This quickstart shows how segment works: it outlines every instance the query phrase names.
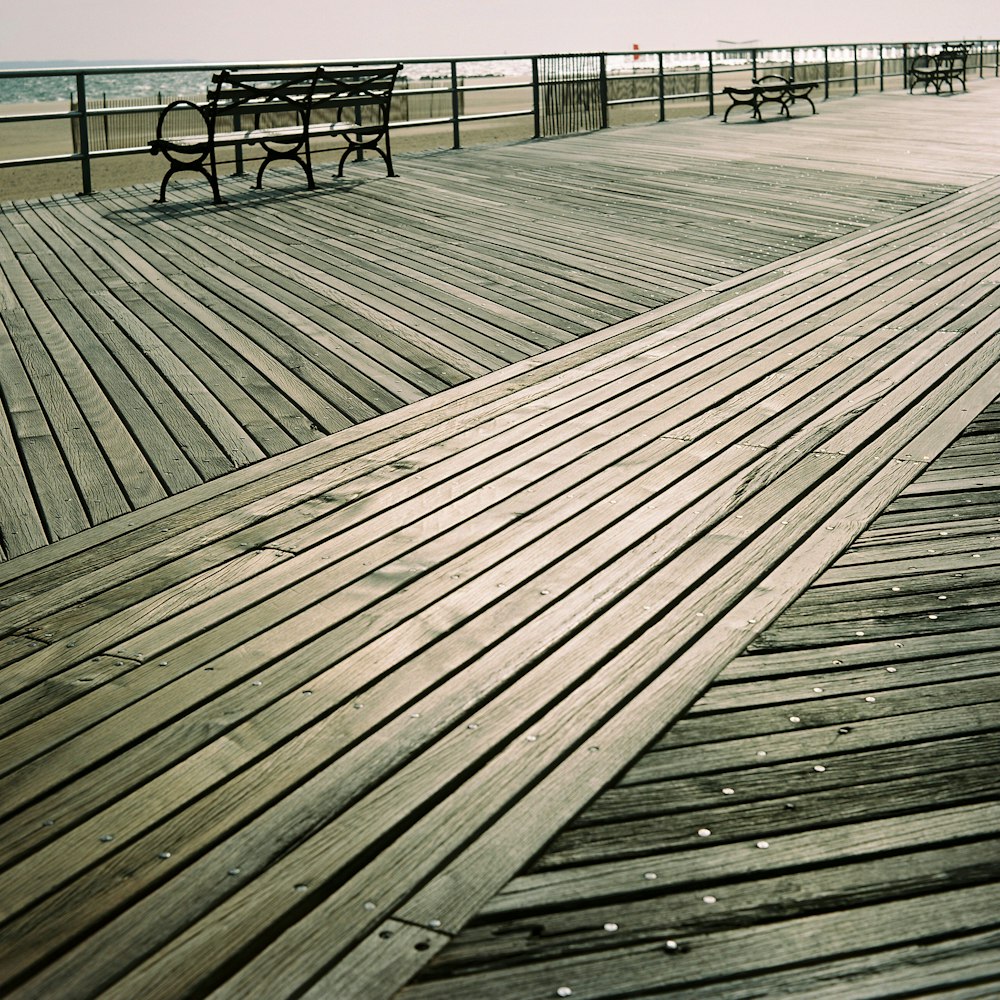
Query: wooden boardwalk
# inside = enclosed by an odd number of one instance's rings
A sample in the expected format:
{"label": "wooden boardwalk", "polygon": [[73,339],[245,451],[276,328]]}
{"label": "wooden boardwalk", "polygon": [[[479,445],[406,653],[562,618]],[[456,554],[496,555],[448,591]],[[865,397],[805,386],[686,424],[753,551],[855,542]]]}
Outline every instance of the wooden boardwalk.
{"label": "wooden boardwalk", "polygon": [[[649,855],[705,862],[700,896],[740,891],[743,907],[686,906],[674,935],[685,963],[667,984],[710,989],[816,962],[817,976],[863,976],[862,951],[901,955],[917,937],[862,937],[833,898],[880,927],[905,925],[914,898],[923,938],[983,938],[970,955],[994,955],[988,790],[927,799],[946,773],[990,765],[995,713],[973,708],[996,698],[996,539],[978,545],[985,597],[963,607],[952,630],[909,625],[905,638],[937,662],[874,687],[871,664],[824,662],[849,643],[841,622],[895,642],[865,591],[902,552],[918,518],[936,532],[996,522],[995,417],[989,414],[970,473],[952,490],[932,462],[997,398],[1000,372],[1000,152],[979,123],[1000,103],[1000,83],[979,80],[959,99],[875,96],[827,104],[815,118],[735,129],[708,121],[401,161],[401,183],[372,178],[346,192],[241,194],[222,212],[202,205],[199,189],[165,212],[148,208],[150,189],[3,207],[7,411],[4,541],[10,558],[0,570],[0,971],[11,997],[308,997],[338,1000],[449,995],[470,975],[483,996],[615,995],[623,981],[602,929],[575,987],[564,954],[527,954],[532,966],[499,971],[452,939],[475,915],[517,913],[535,887],[566,918],[580,895],[559,895],[560,872],[635,864],[644,892],[610,889],[617,902],[643,904],[655,880],[671,906],[692,885],[649,867]],[[881,778],[912,805],[863,816],[837,764],[862,777],[884,747],[933,741],[947,757],[919,786],[919,753]],[[688,783],[676,821],[710,829],[696,856],[663,824],[659,841],[632,844],[661,779]],[[946,890],[894,889],[891,874],[868,863],[913,855],[928,873],[956,839],[973,855]],[[663,989],[664,944],[634,937],[636,997]],[[789,887],[812,864],[830,877],[776,920],[763,892]],[[922,497],[983,489],[973,517],[948,520]],[[952,683],[946,657],[974,632],[981,664]],[[593,827],[635,824],[615,861],[600,856]],[[766,950],[796,920],[773,969],[746,963],[744,942]],[[802,796],[801,826],[774,815],[775,801]],[[348,413],[346,385],[361,402],[378,386],[384,406]],[[915,812],[935,819],[923,841],[902,818]],[[931,736],[907,728],[913,714],[942,720]],[[853,848],[831,849],[827,830],[856,834]],[[897,508],[828,570],[898,495]],[[462,370],[473,343],[495,361]],[[869,895],[845,888],[862,871],[873,875]],[[705,700],[640,757],[704,691]],[[842,940],[804,954],[816,934]],[[703,945],[723,966],[691,962]],[[649,794],[638,814],[614,811]],[[969,982],[989,978],[975,956]],[[909,594],[902,619],[923,614]],[[930,961],[952,969],[943,944]]]}
{"label": "wooden boardwalk", "polygon": [[[203,183],[179,184],[167,206],[154,206],[155,187],[0,205],[0,349],[5,405],[0,412],[0,559],[9,558],[527,357],[717,285],[720,281],[915,209],[995,173],[995,152],[980,124],[991,113],[996,81],[983,81],[961,100],[930,102],[899,93],[830,103],[815,119],[750,127],[698,120],[539,143],[412,157],[399,178],[387,183],[378,165],[351,171],[355,179],[307,195],[295,170],[254,193],[247,178],[229,181],[225,210],[208,204]],[[947,128],[953,156],[946,162],[924,137]]]}
{"label": "wooden boardwalk", "polygon": [[856,543],[738,657],[678,722],[554,839],[528,869],[510,882],[399,999],[438,1000],[447,996],[549,998],[567,986],[575,997],[800,997],[995,996],[1000,980],[1000,785],[994,764],[1000,737],[1000,405],[996,403],[863,533]]}

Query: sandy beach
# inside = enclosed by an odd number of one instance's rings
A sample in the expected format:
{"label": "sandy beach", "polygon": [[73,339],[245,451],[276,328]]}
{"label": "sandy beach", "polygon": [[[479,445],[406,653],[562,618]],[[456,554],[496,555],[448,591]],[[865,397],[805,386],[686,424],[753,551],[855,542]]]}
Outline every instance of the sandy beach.
{"label": "sandy beach", "polygon": [[[70,154],[74,150],[69,119],[0,123],[0,160]],[[80,163],[70,162],[0,168],[0,200],[14,200],[82,190]],[[98,190],[160,181],[165,169],[164,159],[144,153],[94,159],[91,164],[92,187]],[[502,84],[516,83],[520,86],[495,89],[500,79],[466,80],[466,85],[487,88],[465,91],[465,115],[483,115],[527,111],[531,108],[531,93],[528,79],[504,78]],[[515,117],[461,123],[462,146],[522,141],[533,137],[534,122],[530,113]],[[452,148],[452,126],[445,124],[395,129],[392,135],[393,152],[413,152]],[[657,102],[611,108],[611,125],[631,124],[656,121],[658,114]],[[28,114],[66,113],[69,109],[68,101],[39,104],[0,104],[0,116]],[[667,114],[672,117],[707,113],[707,102],[684,102],[670,103]],[[447,95],[435,95],[436,108],[447,102]],[[442,111],[435,110],[434,117],[442,116]]]}

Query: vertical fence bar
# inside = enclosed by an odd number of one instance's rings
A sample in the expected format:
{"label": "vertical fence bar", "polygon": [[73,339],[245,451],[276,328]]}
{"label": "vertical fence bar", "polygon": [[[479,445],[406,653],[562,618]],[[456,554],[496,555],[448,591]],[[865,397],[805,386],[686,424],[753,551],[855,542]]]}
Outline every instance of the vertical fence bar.
{"label": "vertical fence bar", "polygon": [[853,44],[853,91],[855,96],[857,96],[859,92],[859,78],[858,55],[858,48],[857,44]]}
{"label": "vertical fence bar", "polygon": [[823,45],[824,61],[824,100],[829,99],[830,81],[829,46]]}
{"label": "vertical fence bar", "polygon": [[599,53],[599,81],[601,116],[601,128],[608,128],[609,124],[608,87],[606,53]]}
{"label": "vertical fence bar", "polygon": [[90,149],[85,77],[85,73],[76,73],[75,77],[77,96],[77,113],[79,117],[79,134],[80,144],[82,192],[85,196],[92,194],[92,186],[90,158]]}
{"label": "vertical fence bar", "polygon": [[665,88],[663,51],[658,53],[658,86],[659,108],[659,120],[661,123],[665,121]]}
{"label": "vertical fence bar", "polygon": [[758,74],[758,52],[756,48],[754,48],[751,53],[752,57],[752,78],[756,81]]}
{"label": "vertical fence bar", "polygon": [[795,55],[796,50],[794,46],[790,48],[789,80],[795,81],[796,62]]}
{"label": "vertical fence bar", "polygon": [[880,92],[884,92],[884,61],[883,44],[879,43],[879,86]]}
{"label": "vertical fence bar", "polygon": [[451,105],[453,148],[457,149],[461,148],[460,137],[460,108],[458,84],[457,64],[457,60],[450,60],[451,88]]}
{"label": "vertical fence bar", "polygon": [[532,92],[532,101],[534,128],[534,138],[541,138],[540,88],[539,79],[539,61],[537,56],[533,56],[531,60],[531,66],[532,80],[531,84]]}
{"label": "vertical fence bar", "polygon": [[715,112],[714,103],[714,64],[713,51],[708,51],[708,80],[709,102],[709,116],[714,116]]}
{"label": "vertical fence bar", "polygon": [[979,74],[981,80],[983,77],[984,49],[984,43],[981,39],[979,42]]}
{"label": "vertical fence bar", "polygon": [[[106,114],[102,116],[102,120],[104,139],[104,149],[108,149],[112,147],[110,145],[109,122],[109,116]],[[108,101],[106,91],[102,95],[102,107],[105,111],[108,107]]]}

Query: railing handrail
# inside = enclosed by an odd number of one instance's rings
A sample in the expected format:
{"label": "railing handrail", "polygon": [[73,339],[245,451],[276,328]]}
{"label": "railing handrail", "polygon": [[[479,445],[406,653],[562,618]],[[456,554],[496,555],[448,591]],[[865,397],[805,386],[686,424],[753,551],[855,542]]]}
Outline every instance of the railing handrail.
{"label": "railing handrail", "polygon": [[[266,70],[273,67],[366,66],[400,62],[411,70],[424,66],[447,67],[447,73],[428,81],[444,85],[408,89],[409,95],[451,94],[450,115],[392,122],[393,129],[438,125],[451,127],[454,148],[461,146],[460,126],[465,123],[503,118],[534,116],[536,138],[540,133],[538,64],[542,60],[587,58],[599,60],[601,68],[600,102],[602,127],[606,127],[611,106],[657,102],[660,121],[664,121],[667,101],[708,98],[709,115],[714,115],[719,77],[746,69],[727,60],[751,60],[755,76],[758,62],[781,62],[786,55],[792,67],[821,64],[824,97],[829,97],[830,83],[853,83],[854,94],[859,92],[859,81],[877,81],[882,90],[888,77],[905,77],[909,57],[945,45],[965,45],[971,49],[982,77],[986,54],[991,55],[994,74],[1000,77],[1000,40],[949,39],[945,40],[735,45],[714,48],[636,49],[603,52],[441,56],[384,59],[278,60],[61,65],[0,69],[0,79],[71,78],[75,83],[69,111],[37,111],[0,116],[0,124],[66,119],[75,127],[75,152],[0,161],[0,168],[79,161],[84,195],[91,193],[90,162],[104,156],[133,155],[144,148],[132,145],[94,150],[89,147],[89,123],[94,119],[162,110],[161,103],[118,108],[88,106],[87,83],[95,78],[123,75],[214,73],[221,68]],[[465,93],[508,89],[529,90],[530,102],[525,108],[479,114],[463,114],[462,99]],[[529,82],[513,82],[498,76],[498,82],[467,84],[459,77],[458,68],[486,64],[524,64],[531,74]],[[659,85],[652,96],[611,97],[607,81],[631,78],[659,79]],[[695,87],[689,92],[665,92],[664,80],[691,72],[696,67]],[[831,76],[831,63],[854,62],[847,76]],[[608,71],[608,59],[622,59],[633,73]],[[885,72],[886,59],[903,59],[902,72]],[[878,72],[860,74],[859,62],[878,61]],[[707,71],[708,89],[697,89],[697,74]],[[677,57],[698,57],[689,64],[676,63]],[[665,60],[673,58],[676,64],[665,70]],[[830,57],[844,51],[843,59]]]}

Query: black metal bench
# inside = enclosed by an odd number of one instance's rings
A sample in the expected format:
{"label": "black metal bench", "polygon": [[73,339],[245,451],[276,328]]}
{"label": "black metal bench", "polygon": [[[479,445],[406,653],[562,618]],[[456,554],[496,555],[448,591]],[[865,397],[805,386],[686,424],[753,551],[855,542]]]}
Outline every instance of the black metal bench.
{"label": "black metal bench", "polygon": [[[216,205],[223,202],[219,189],[217,151],[223,147],[259,146],[263,153],[255,186],[260,189],[265,168],[276,161],[291,160],[303,167],[310,191],[315,188],[312,164],[312,143],[317,138],[342,137],[346,143],[337,170],[340,177],[349,154],[372,149],[385,161],[388,176],[396,176],[392,165],[389,122],[392,93],[402,63],[387,66],[236,71],[224,70],[214,76],[204,105],[187,100],[174,101],[161,112],[149,152],[166,156],[169,165],[161,183],[159,202],[163,202],[169,180],[176,173],[188,171],[199,173],[209,181]],[[168,121],[179,112],[197,113],[205,127],[196,134],[169,135]]]}
{"label": "black metal bench", "polygon": [[910,81],[909,91],[912,94],[916,85],[923,82],[925,94],[932,85],[936,93],[940,94],[944,85],[948,85],[949,93],[954,93],[954,82],[961,82],[963,91],[967,91],[966,80],[966,70],[967,50],[963,47],[946,45],[936,55],[926,54],[915,56],[911,62],[909,73]]}
{"label": "black metal bench", "polygon": [[727,122],[729,114],[736,107],[744,106],[752,108],[752,117],[758,120],[762,120],[761,108],[768,103],[778,104],[781,112],[785,117],[790,117],[790,107],[798,100],[804,100],[809,104],[813,114],[817,112],[810,95],[815,86],[812,82],[798,82],[776,74],[753,79],[751,88],[724,87],[723,92],[732,102],[724,114],[723,123]]}

